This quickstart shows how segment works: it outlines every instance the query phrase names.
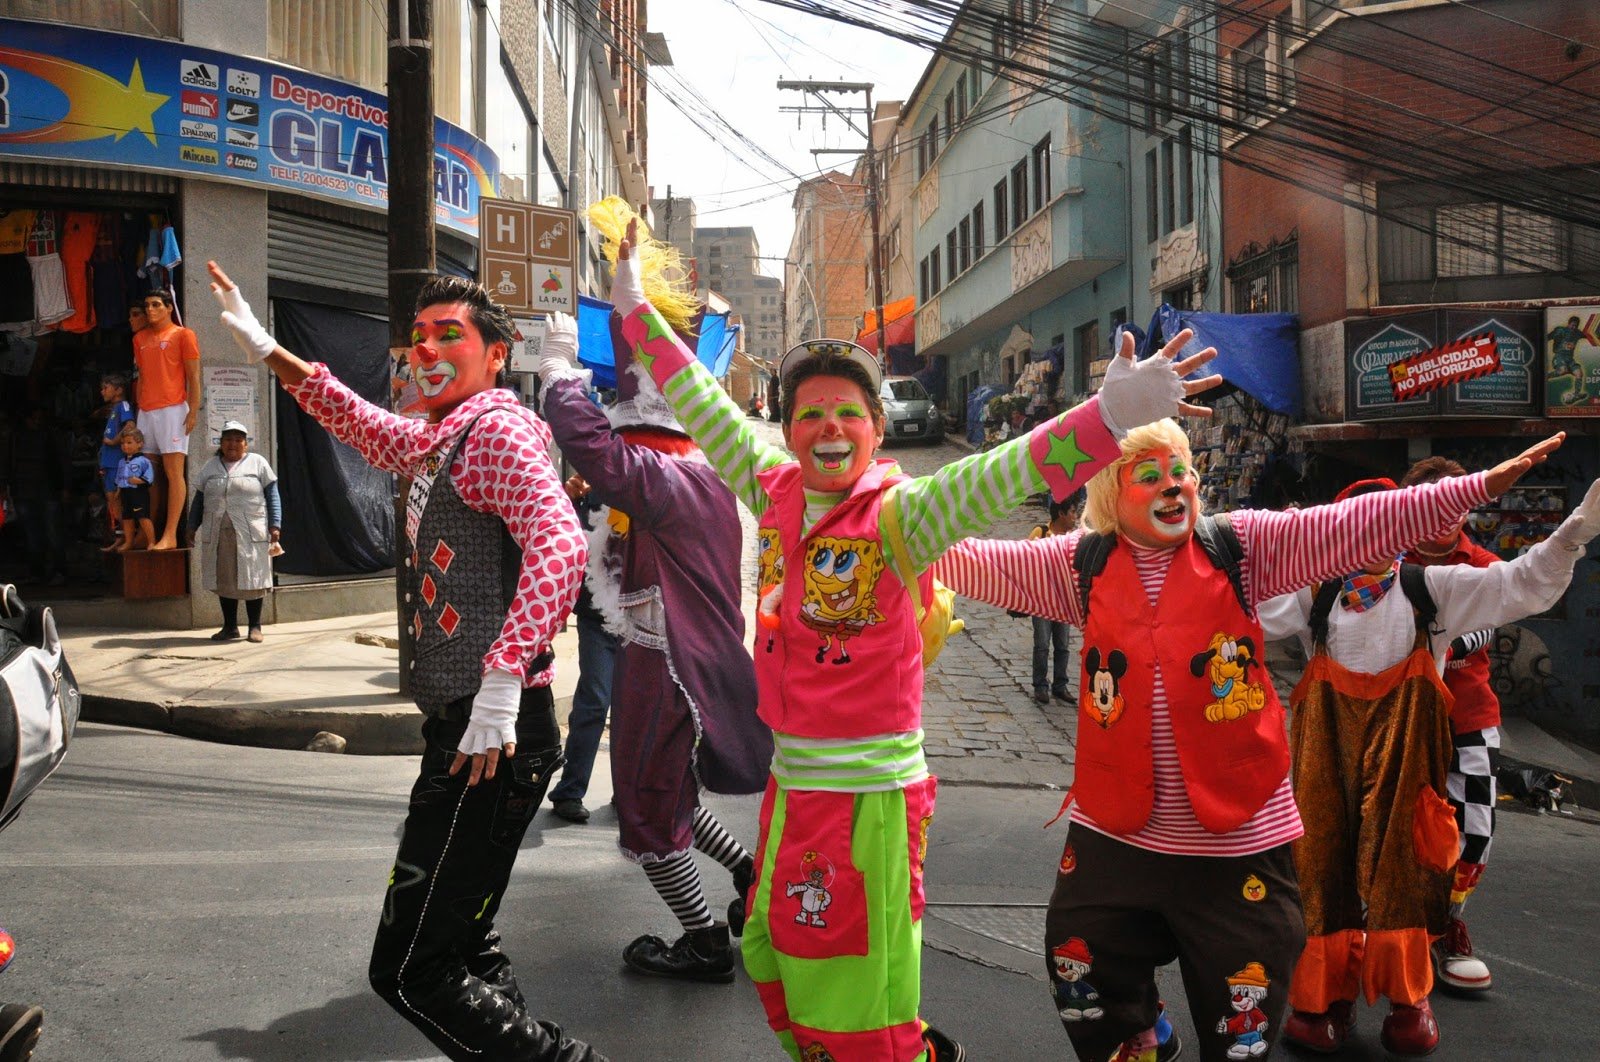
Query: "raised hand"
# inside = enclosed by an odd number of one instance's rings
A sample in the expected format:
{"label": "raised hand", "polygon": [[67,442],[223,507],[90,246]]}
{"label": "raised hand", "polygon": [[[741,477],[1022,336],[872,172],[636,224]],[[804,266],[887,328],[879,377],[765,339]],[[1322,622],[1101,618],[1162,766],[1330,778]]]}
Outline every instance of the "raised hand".
{"label": "raised hand", "polygon": [[1595,538],[1600,535],[1600,478],[1590,485],[1582,501],[1550,537],[1568,550],[1582,550]]}
{"label": "raised hand", "polygon": [[1193,336],[1192,330],[1184,329],[1165,344],[1161,351],[1142,361],[1136,361],[1134,339],[1130,332],[1124,332],[1120,350],[1109,367],[1099,393],[1102,415],[1109,429],[1119,437],[1144,424],[1179,415],[1210,417],[1212,412],[1209,408],[1187,402],[1186,398],[1219,385],[1223,381],[1219,374],[1188,382],[1182,378],[1216,357],[1216,348],[1208,348],[1174,364],[1174,357]]}
{"label": "raised hand", "polygon": [[551,313],[547,319],[545,336],[541,345],[538,373],[545,382],[562,375],[571,375],[576,367],[578,344],[578,331],[576,319],[563,313]]}
{"label": "raised hand", "polygon": [[637,241],[637,217],[629,221],[626,233],[618,248],[618,256],[611,294],[612,302],[617,311],[625,317],[646,302],[639,270],[639,261],[634,252]]}
{"label": "raised hand", "polygon": [[208,261],[207,266],[212,278],[211,289],[222,309],[221,320],[230,331],[236,343],[245,353],[249,362],[253,364],[263,361],[277,349],[277,343],[258,321],[239,289],[215,261]]}
{"label": "raised hand", "polygon": [[1491,498],[1497,497],[1511,487],[1534,466],[1543,463],[1549,455],[1561,446],[1565,438],[1565,432],[1559,432],[1525,450],[1521,454],[1498,465],[1488,471],[1485,482],[1486,490]]}

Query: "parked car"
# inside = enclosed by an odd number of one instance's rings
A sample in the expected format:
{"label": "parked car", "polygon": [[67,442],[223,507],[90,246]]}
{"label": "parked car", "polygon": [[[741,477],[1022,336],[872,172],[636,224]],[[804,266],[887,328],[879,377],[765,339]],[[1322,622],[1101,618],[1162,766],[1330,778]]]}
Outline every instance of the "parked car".
{"label": "parked car", "polygon": [[892,376],[884,379],[880,391],[887,419],[885,441],[904,440],[936,442],[944,436],[944,418],[918,379],[907,376]]}

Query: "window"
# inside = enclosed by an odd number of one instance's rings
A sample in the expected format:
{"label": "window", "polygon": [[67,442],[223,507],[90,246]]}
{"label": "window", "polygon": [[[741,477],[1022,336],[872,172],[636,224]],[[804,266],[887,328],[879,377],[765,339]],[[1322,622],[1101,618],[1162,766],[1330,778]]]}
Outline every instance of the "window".
{"label": "window", "polygon": [[940,251],[936,246],[930,253],[929,260],[930,283],[932,292],[937,293],[942,287]]}
{"label": "window", "polygon": [[968,109],[974,111],[977,107],[981,96],[980,83],[980,68],[974,65],[969,71],[967,80],[968,96]]}
{"label": "window", "polygon": [[1031,155],[1033,186],[1033,212],[1041,210],[1050,197],[1050,184],[1051,155],[1050,138],[1047,136],[1033,147]]}
{"label": "window", "polygon": [[1194,194],[1193,155],[1191,129],[1186,125],[1180,131],[1178,137],[1178,168],[1179,226],[1186,226],[1193,223],[1195,215]]}
{"label": "window", "polygon": [[532,157],[533,124],[515,82],[513,72],[499,55],[487,72],[488,111],[496,116],[496,121],[490,124],[486,140],[499,157],[502,170],[501,197],[531,203],[534,190],[532,172],[535,168]]}
{"label": "window", "polygon": [[929,262],[926,257],[919,262],[919,300],[924,304],[931,296],[929,281]]}
{"label": "window", "polygon": [[957,123],[963,122],[966,117],[968,106],[968,74],[964,71],[958,77],[954,93],[955,99],[955,117]]}
{"label": "window", "polygon": [[959,273],[958,236],[956,229],[952,229],[947,234],[945,245],[945,261],[947,265],[949,277],[953,281]]}
{"label": "window", "polygon": [[929,146],[929,159],[930,165],[937,156],[940,150],[940,136],[938,119],[936,115],[929,123],[926,133]]}
{"label": "window", "polygon": [[980,201],[974,206],[971,216],[971,227],[973,242],[973,258],[974,262],[982,258],[985,252],[984,204]]}
{"label": "window", "polygon": [[1146,152],[1145,169],[1147,192],[1147,242],[1155,242],[1161,235],[1159,224],[1159,194],[1157,180],[1156,150],[1152,148]]}
{"label": "window", "polygon": [[1161,178],[1163,234],[1170,232],[1175,228],[1175,143],[1169,138],[1161,144]]}
{"label": "window", "polygon": [[1075,392],[1079,394],[1088,393],[1090,389],[1089,382],[1093,362],[1101,358],[1099,321],[1097,319],[1085,323],[1074,329],[1075,379]]}
{"label": "window", "polygon": [[1437,207],[1435,213],[1435,251],[1437,277],[1445,278],[1504,275],[1562,271],[1565,264],[1561,238],[1561,225],[1556,219],[1514,207],[1490,203],[1470,203]]}
{"label": "window", "polygon": [[995,244],[998,245],[1009,233],[1007,206],[1007,181],[1002,178],[993,188],[993,198],[995,230]]}
{"label": "window", "polygon": [[897,222],[890,228],[888,243],[888,256],[891,261],[900,256],[902,251],[901,238],[901,223]]}
{"label": "window", "polygon": [[475,0],[436,0],[434,16],[433,63],[435,99],[435,114],[469,131],[480,131],[478,97],[478,74],[482,66],[475,59],[480,49],[480,10]]}
{"label": "window", "polygon": [[1297,312],[1298,242],[1293,235],[1287,241],[1270,245],[1265,251],[1252,245],[1227,268],[1226,275],[1228,280],[1232,313]]}
{"label": "window", "polygon": [[972,262],[971,251],[971,225],[969,219],[963,218],[957,225],[957,245],[959,253],[959,270],[963,273],[970,268]]}
{"label": "window", "polygon": [[1010,175],[1011,189],[1011,209],[1014,225],[1018,225],[1029,216],[1028,203],[1028,165],[1026,160],[1018,162],[1012,169]]}
{"label": "window", "polygon": [[[270,0],[268,7],[269,28],[268,47],[271,58],[379,92],[385,91],[387,76],[387,26],[384,11],[362,0]],[[177,37],[179,28],[179,0],[129,0],[118,4],[71,5],[79,9],[73,20],[77,24],[127,32]],[[38,6],[23,0],[0,0],[0,14],[32,16],[23,11]],[[95,15],[81,11],[91,5]]]}
{"label": "window", "polygon": [[1268,34],[1264,28],[1236,50],[1233,59],[1234,89],[1237,111],[1244,116],[1260,116],[1269,104],[1268,88],[1267,59]]}

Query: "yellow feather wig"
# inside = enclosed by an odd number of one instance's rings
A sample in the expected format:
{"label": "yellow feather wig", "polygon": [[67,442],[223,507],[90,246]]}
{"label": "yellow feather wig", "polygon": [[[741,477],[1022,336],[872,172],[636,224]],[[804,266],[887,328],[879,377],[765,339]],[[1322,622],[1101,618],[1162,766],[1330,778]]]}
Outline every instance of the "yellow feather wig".
{"label": "yellow feather wig", "polygon": [[645,296],[675,332],[685,334],[701,307],[690,281],[689,272],[675,247],[651,237],[648,225],[621,197],[611,196],[589,206],[587,216],[604,239],[602,250],[614,273],[619,245],[631,220],[638,219],[637,244],[633,252],[640,264],[640,273]]}

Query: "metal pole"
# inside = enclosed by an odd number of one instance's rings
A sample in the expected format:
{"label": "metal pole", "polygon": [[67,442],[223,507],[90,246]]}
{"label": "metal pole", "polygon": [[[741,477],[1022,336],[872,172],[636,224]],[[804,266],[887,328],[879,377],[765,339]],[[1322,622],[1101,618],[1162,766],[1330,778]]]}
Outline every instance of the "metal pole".
{"label": "metal pole", "polygon": [[880,369],[886,371],[888,366],[884,312],[884,285],[882,252],[880,234],[880,193],[874,136],[874,114],[872,104],[872,89],[869,85],[865,90],[867,117],[867,136],[866,163],[868,171],[867,205],[870,215],[872,234],[872,263],[877,332],[877,353]]}
{"label": "metal pole", "polygon": [[[432,0],[388,0],[389,37],[388,56],[388,138],[390,169],[388,212],[388,315],[391,356],[404,357],[410,346],[410,333],[416,296],[436,271],[434,216],[434,92],[432,58]],[[413,653],[408,580],[409,551],[405,534],[405,504],[410,480],[401,478],[395,504],[396,607],[398,622],[399,690],[408,696]]]}

